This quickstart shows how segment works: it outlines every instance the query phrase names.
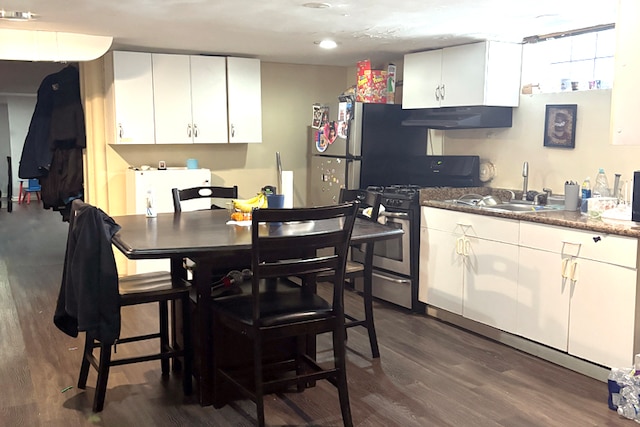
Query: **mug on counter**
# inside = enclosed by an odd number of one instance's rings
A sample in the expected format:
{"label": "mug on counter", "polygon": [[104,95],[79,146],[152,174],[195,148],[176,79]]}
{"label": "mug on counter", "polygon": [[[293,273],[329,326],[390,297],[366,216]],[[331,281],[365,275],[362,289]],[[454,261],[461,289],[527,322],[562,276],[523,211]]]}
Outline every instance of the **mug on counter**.
{"label": "mug on counter", "polygon": [[565,184],[565,192],[564,209],[568,211],[576,211],[580,206],[580,193],[581,187],[577,184]]}
{"label": "mug on counter", "polygon": [[198,163],[197,159],[189,158],[191,159],[187,159],[186,163],[187,169],[198,169]]}

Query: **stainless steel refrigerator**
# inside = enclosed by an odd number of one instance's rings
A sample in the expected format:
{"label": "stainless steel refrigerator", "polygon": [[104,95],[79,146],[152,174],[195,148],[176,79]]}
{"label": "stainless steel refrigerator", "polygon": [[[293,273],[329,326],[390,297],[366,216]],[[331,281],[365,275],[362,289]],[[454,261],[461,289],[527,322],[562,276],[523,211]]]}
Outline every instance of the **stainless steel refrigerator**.
{"label": "stainless steel refrigerator", "polygon": [[346,123],[346,129],[338,129],[338,136],[330,143],[322,136],[327,130],[310,128],[308,145],[310,155],[308,181],[308,206],[316,206],[338,203],[340,188],[356,189],[374,185],[379,186],[401,184],[421,184],[417,182],[408,182],[416,177],[408,173],[407,167],[414,158],[426,156],[427,144],[427,132],[425,128],[402,126],[401,122],[409,116],[410,110],[403,110],[399,104],[382,104],[360,103],[347,101],[346,112],[341,108],[341,117],[335,120],[341,126]]}

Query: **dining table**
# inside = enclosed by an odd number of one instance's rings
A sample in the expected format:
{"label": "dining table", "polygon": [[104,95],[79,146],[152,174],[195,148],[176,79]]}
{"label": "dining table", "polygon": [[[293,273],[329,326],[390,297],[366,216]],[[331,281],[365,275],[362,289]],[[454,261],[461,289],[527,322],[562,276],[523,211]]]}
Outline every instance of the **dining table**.
{"label": "dining table", "polygon": [[[202,407],[213,404],[214,377],[211,364],[214,348],[211,337],[211,298],[212,272],[224,273],[236,269],[242,269],[251,266],[251,223],[230,221],[228,210],[212,209],[172,213],[160,213],[151,219],[143,215],[124,215],[111,217],[122,227],[112,240],[113,245],[129,259],[133,260],[170,258],[171,262],[171,274],[175,284],[188,279],[188,274],[184,260],[188,258],[194,262],[197,269],[191,284],[195,290],[192,303],[195,314],[192,337],[193,341],[198,400]],[[395,238],[402,234],[402,230],[357,217],[351,236],[351,245]],[[276,226],[265,227],[260,233],[279,234],[310,232],[329,225],[310,222],[285,222]],[[173,327],[172,339],[180,345],[181,341],[180,327]],[[177,320],[176,310],[192,309],[174,306],[172,318]],[[208,272],[203,275],[196,272]]]}

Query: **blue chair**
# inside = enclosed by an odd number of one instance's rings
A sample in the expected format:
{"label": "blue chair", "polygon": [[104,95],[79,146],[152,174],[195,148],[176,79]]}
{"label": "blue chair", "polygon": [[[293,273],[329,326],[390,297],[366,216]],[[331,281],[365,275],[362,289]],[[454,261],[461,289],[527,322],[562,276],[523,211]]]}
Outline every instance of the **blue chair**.
{"label": "blue chair", "polygon": [[23,187],[23,181],[20,182],[20,191],[18,203],[24,203],[26,198],[26,203],[30,205],[31,197],[31,193],[35,193],[39,203],[41,200],[41,187],[38,179],[29,179],[28,183],[26,188]]}

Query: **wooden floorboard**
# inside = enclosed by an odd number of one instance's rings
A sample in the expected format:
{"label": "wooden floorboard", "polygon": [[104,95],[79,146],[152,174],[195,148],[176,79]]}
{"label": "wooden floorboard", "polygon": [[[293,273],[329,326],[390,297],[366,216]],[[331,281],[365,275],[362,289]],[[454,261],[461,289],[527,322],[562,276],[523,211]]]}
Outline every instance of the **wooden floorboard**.
{"label": "wooden floorboard", "polygon": [[[368,338],[362,328],[350,328],[348,342],[348,374],[351,405],[355,425],[364,427],[411,426],[496,426],[500,427],[575,426],[629,426],[634,424],[608,409],[606,384],[429,317],[411,313],[377,301],[375,311],[381,359],[371,359]],[[0,211],[0,418],[0,426],[252,426],[255,421],[255,407],[250,401],[238,401],[219,409],[199,406],[195,397],[183,397],[179,372],[163,378],[157,361],[113,368],[110,375],[104,411],[93,415],[91,408],[96,377],[92,369],[86,391],[76,389],[81,353],[81,338],[68,337],[53,325],[52,319],[62,274],[67,227],[58,213],[42,209],[40,204],[14,205],[14,212]],[[337,394],[327,382],[319,382],[317,386],[304,392],[272,395],[265,400],[267,425],[342,426]],[[152,329],[156,318],[155,307],[128,307],[123,310],[123,335]],[[319,360],[330,360],[330,338],[322,336],[318,339]],[[351,313],[360,310],[361,296],[348,291],[344,302]],[[141,343],[117,348],[120,356],[150,348]],[[320,286],[320,292],[326,294],[328,286]]]}

